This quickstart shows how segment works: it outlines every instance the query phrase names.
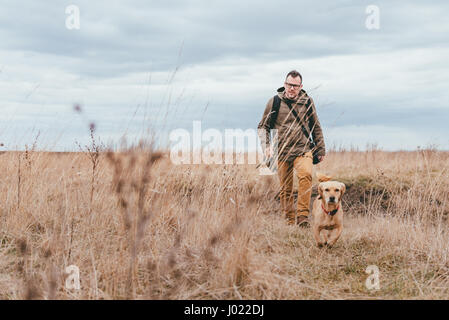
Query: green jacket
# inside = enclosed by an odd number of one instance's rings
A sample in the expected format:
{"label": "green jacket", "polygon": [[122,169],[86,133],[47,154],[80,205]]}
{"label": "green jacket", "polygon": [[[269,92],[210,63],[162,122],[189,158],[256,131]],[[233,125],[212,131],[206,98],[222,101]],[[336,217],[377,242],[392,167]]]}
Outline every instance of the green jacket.
{"label": "green jacket", "polygon": [[[277,118],[275,123],[274,128],[270,128],[270,118],[274,97],[270,98],[267,104],[263,115],[258,127],[265,135],[265,143],[263,143],[263,137],[261,137],[263,150],[270,146],[270,129],[278,129],[278,152],[279,160],[284,161],[292,161],[297,157],[311,150],[308,138],[303,132],[300,126],[305,125],[306,132],[312,132],[312,138],[316,145],[315,153],[319,156],[325,156],[325,145],[321,127],[317,115],[314,103],[311,97],[309,97],[305,91],[301,90],[298,96],[295,100],[288,99],[284,96],[285,88],[281,87],[277,91],[278,96],[281,98],[281,102]],[[300,125],[287,105],[286,100],[292,106],[301,120]],[[306,126],[304,122],[308,119],[307,114],[311,115],[310,116],[309,122]],[[307,113],[308,107],[312,109]]]}

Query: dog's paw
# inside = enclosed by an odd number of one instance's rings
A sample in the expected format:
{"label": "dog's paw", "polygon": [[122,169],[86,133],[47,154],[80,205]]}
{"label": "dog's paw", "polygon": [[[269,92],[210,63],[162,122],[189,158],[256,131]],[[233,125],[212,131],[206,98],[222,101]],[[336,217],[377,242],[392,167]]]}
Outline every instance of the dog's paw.
{"label": "dog's paw", "polygon": [[332,243],[327,243],[325,244],[328,249],[331,249],[332,248],[334,244]]}
{"label": "dog's paw", "polygon": [[317,243],[317,245],[320,249],[321,248],[326,244],[319,242],[321,243]]}

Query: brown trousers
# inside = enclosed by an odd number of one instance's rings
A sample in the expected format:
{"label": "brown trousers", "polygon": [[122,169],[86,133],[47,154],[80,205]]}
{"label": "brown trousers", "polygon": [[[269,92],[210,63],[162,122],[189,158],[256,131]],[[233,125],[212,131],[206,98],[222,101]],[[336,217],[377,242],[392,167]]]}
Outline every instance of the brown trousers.
{"label": "brown trousers", "polygon": [[[308,152],[301,156],[297,157],[293,162],[288,162],[278,161],[278,173],[280,181],[280,200],[283,213],[287,219],[289,224],[294,224],[298,215],[308,216],[311,196],[312,182],[313,157],[312,152]],[[295,212],[293,193],[293,167],[296,171],[296,174],[298,178],[298,190],[297,209]]]}

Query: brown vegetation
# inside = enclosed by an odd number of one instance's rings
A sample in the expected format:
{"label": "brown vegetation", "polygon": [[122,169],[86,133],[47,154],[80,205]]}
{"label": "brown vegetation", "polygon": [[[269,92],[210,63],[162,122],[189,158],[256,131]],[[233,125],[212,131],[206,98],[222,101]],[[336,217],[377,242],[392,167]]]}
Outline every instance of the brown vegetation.
{"label": "brown vegetation", "polygon": [[[310,229],[288,226],[280,215],[277,194],[279,183],[276,176],[259,176],[254,165],[172,165],[166,154],[151,152],[149,146],[140,146],[120,153],[88,151],[79,153],[9,152],[0,154],[1,183],[0,206],[0,299],[301,299],[357,299],[361,298],[424,299],[449,299],[449,236],[447,219],[449,212],[449,153],[430,150],[411,152],[387,152],[372,150],[366,152],[332,151],[317,169],[345,183],[347,188],[343,204],[345,208],[345,227],[339,242],[331,249],[320,249],[315,246]],[[81,290],[65,288],[65,267],[76,264],[80,271]],[[370,291],[365,286],[367,265],[378,265],[380,272],[380,291]]]}

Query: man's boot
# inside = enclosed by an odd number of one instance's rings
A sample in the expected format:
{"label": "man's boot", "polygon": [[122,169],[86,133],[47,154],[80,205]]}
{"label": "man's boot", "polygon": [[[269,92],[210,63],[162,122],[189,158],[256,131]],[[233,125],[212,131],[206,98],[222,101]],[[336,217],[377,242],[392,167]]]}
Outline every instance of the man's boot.
{"label": "man's boot", "polygon": [[308,220],[308,216],[304,215],[299,215],[297,220],[297,224],[301,227],[310,227],[309,221]]}

